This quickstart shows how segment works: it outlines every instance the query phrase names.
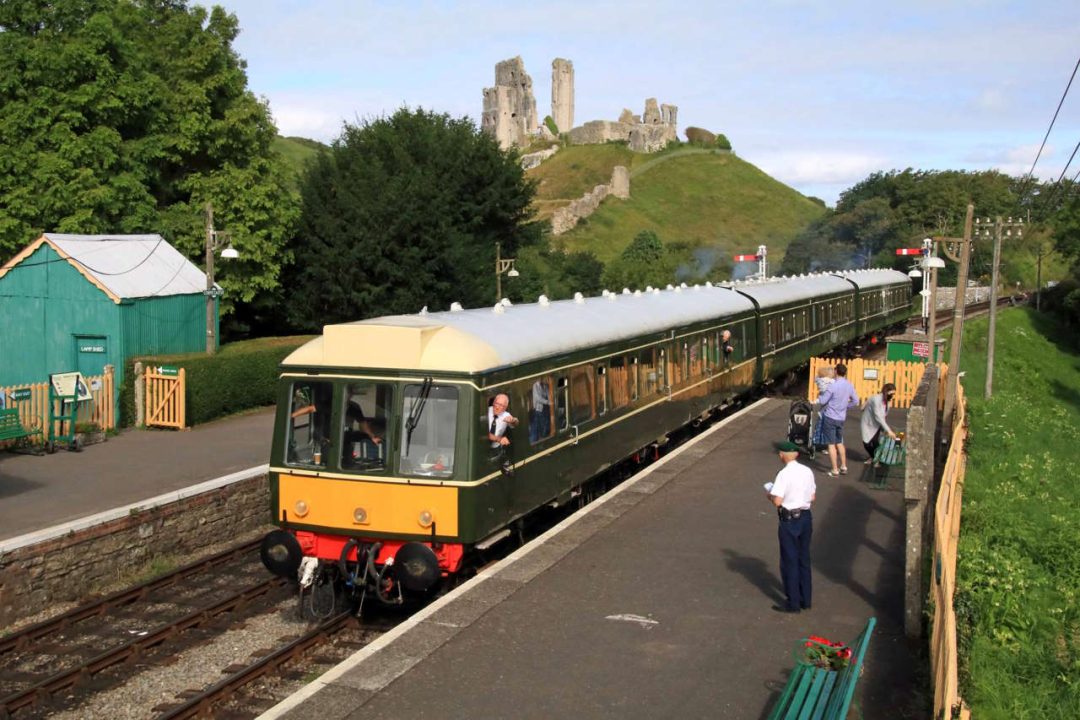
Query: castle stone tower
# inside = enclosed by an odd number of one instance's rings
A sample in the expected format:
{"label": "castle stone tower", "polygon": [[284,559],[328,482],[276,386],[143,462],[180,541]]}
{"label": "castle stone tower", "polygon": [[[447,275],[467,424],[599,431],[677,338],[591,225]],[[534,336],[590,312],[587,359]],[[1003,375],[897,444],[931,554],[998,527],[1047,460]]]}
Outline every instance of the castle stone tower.
{"label": "castle stone tower", "polygon": [[538,124],[536,104],[532,89],[532,78],[525,72],[523,59],[519,56],[496,64],[495,87],[483,89],[484,103],[481,121],[482,129],[494,135],[502,148],[526,145],[529,141],[529,137],[537,132]]}
{"label": "castle stone tower", "polygon": [[567,132],[573,128],[574,118],[574,71],[572,61],[558,58],[552,62],[551,107],[551,115],[560,133]]}

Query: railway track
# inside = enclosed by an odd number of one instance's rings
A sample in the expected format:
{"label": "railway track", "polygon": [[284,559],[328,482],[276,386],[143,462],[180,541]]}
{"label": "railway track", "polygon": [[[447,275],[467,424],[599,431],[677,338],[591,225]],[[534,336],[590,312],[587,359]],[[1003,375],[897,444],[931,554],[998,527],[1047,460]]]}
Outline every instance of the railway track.
{"label": "railway track", "polygon": [[224,616],[257,612],[283,598],[284,579],[265,577],[257,557],[258,542],[247,543],[45,621],[24,628],[0,639],[0,718],[30,717],[60,706],[70,706],[91,693],[121,682],[119,669],[138,663],[166,662],[177,648],[203,641],[187,631],[208,626]]}

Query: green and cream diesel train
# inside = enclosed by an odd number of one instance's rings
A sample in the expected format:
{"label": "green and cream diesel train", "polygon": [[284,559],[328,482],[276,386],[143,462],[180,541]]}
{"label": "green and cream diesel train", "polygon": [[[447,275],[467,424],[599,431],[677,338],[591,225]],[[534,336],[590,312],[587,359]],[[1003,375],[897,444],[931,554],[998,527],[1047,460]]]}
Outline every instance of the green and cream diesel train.
{"label": "green and cream diesel train", "polygon": [[[632,291],[514,306],[505,301],[491,308],[392,316],[324,327],[323,334],[295,351],[282,362],[270,470],[271,506],[276,529],[264,539],[261,557],[270,571],[293,578],[305,557],[321,577],[357,591],[370,590],[385,602],[400,602],[403,592],[425,592],[460,569],[467,552],[504,535],[512,523],[540,507],[572,499],[590,478],[700,417],[807,362],[809,358],[887,331],[909,316],[911,285],[907,275],[893,270],[864,270],[725,284]],[[511,444],[503,449],[489,442],[488,406],[497,393],[506,393],[518,425],[507,433]]]}

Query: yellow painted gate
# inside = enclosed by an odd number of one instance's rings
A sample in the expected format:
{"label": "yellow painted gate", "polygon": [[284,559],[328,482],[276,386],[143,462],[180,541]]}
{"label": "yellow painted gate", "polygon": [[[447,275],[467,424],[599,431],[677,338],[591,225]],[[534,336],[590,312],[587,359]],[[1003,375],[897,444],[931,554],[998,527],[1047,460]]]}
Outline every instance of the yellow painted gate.
{"label": "yellow painted gate", "polygon": [[151,426],[183,429],[186,425],[185,390],[185,372],[184,368],[162,367],[149,367],[145,373],[146,425]]}

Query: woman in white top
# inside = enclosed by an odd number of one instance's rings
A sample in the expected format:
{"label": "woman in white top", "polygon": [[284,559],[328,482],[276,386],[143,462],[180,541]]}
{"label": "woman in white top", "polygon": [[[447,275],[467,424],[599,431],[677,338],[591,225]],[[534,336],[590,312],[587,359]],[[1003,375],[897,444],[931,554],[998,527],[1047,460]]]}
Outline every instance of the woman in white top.
{"label": "woman in white top", "polygon": [[895,440],[896,435],[886,422],[886,417],[890,403],[896,391],[894,383],[886,383],[883,387],[881,393],[869,397],[863,410],[860,422],[861,437],[869,458],[864,462],[868,464],[872,462],[877,448],[881,441],[882,432]]}

